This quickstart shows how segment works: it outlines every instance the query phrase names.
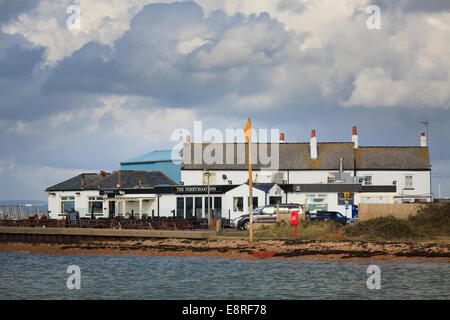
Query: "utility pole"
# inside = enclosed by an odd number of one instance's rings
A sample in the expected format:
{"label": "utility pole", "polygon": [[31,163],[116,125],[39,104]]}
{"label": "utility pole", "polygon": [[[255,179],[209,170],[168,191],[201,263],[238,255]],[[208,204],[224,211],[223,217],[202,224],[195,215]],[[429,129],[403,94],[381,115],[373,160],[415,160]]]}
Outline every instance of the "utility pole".
{"label": "utility pole", "polygon": [[252,172],[251,151],[251,136],[252,132],[251,125],[251,119],[250,116],[244,130],[244,134],[247,140],[248,144],[248,160],[249,182],[249,212],[250,222],[249,239],[251,243],[253,240],[253,233],[254,229],[253,220],[253,201],[252,180]]}

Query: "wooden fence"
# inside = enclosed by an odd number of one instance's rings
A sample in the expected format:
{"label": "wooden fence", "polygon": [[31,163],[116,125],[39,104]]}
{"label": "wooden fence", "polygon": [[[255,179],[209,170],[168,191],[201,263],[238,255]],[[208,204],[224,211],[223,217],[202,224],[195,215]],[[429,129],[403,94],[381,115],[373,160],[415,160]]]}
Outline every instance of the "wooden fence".
{"label": "wooden fence", "polygon": [[420,208],[427,205],[423,203],[395,203],[393,204],[359,204],[358,211],[359,217],[359,221],[363,221],[380,217],[391,216],[398,218],[405,219],[412,215],[416,215]]}

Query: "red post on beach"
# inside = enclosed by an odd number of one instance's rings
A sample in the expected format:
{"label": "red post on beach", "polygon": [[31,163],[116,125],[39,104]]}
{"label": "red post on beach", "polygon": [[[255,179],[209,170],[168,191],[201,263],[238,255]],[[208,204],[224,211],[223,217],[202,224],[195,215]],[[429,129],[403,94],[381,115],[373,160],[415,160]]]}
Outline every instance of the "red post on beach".
{"label": "red post on beach", "polygon": [[291,214],[291,222],[295,227],[295,240],[297,240],[297,227],[299,223],[299,212],[297,211],[292,211]]}

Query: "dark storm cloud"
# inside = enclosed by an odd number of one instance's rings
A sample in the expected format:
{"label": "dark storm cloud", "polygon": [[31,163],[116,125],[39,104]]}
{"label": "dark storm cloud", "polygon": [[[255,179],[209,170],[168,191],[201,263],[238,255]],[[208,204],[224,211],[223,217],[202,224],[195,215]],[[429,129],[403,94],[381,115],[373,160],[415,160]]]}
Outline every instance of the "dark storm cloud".
{"label": "dark storm cloud", "polygon": [[25,13],[31,9],[32,9],[38,5],[40,1],[36,0],[0,0],[0,25],[7,22],[12,19],[23,13]]}
{"label": "dark storm cloud", "polygon": [[384,0],[371,0],[371,4],[380,6],[381,9],[394,10],[400,10],[406,13],[411,12],[422,12],[426,13],[433,12],[439,12],[450,11],[450,0],[402,0],[398,1]]}
{"label": "dark storm cloud", "polygon": [[[268,87],[270,79],[270,68],[281,62],[278,56],[292,37],[277,21],[271,19],[269,14],[251,15],[247,21],[242,15],[228,17],[222,12],[215,12],[206,19],[200,6],[190,2],[169,5],[163,4],[147,5],[133,20],[129,29],[123,37],[115,42],[113,53],[104,46],[88,44],[58,65],[43,88],[48,94],[63,91],[74,92],[90,92],[132,94],[152,97],[173,105],[198,105],[216,101],[230,92],[247,93],[258,92]],[[260,27],[272,32],[253,47],[244,47],[243,50],[254,50],[246,56],[239,56],[239,52],[233,52],[234,39],[223,38],[230,32],[241,27],[246,31]],[[187,30],[196,28],[203,29],[205,35],[204,44],[184,55],[179,53],[180,35]],[[229,51],[229,61],[218,62],[213,55],[220,55],[217,46]],[[267,40],[268,44],[265,48],[262,40]],[[236,39],[244,44],[247,39]],[[101,59],[102,54],[108,58]],[[259,61],[253,58],[259,56]]]}
{"label": "dark storm cloud", "polygon": [[43,60],[44,50],[43,48],[37,48],[25,47],[26,40],[25,40],[20,36],[13,36],[0,32],[0,38],[2,39],[2,43],[0,46],[0,61],[3,61],[0,65],[0,78],[16,78],[30,75],[36,64]]}
{"label": "dark storm cloud", "polygon": [[304,4],[296,0],[281,0],[277,5],[277,9],[280,11],[292,11],[297,13],[301,13],[305,11],[306,7]]}

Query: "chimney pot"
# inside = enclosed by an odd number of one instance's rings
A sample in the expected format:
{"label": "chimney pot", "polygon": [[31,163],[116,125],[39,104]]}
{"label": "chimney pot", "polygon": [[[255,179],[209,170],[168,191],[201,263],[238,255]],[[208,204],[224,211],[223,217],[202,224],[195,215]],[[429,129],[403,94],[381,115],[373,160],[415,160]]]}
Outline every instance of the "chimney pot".
{"label": "chimney pot", "polygon": [[312,130],[312,134],[310,140],[310,158],[312,159],[316,159],[318,158],[317,141],[316,134],[315,130]]}
{"label": "chimney pot", "polygon": [[357,131],[357,127],[355,126],[353,126],[352,131],[352,141],[354,145],[354,149],[358,149],[359,147]]}
{"label": "chimney pot", "polygon": [[423,147],[427,147],[427,137],[425,133],[423,132],[421,133],[420,142],[420,146]]}
{"label": "chimney pot", "polygon": [[284,142],[285,141],[285,137],[284,133],[280,133],[280,140],[279,138],[280,142]]}

